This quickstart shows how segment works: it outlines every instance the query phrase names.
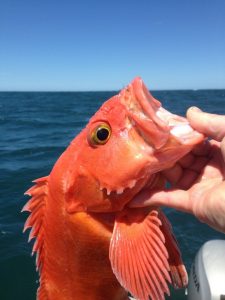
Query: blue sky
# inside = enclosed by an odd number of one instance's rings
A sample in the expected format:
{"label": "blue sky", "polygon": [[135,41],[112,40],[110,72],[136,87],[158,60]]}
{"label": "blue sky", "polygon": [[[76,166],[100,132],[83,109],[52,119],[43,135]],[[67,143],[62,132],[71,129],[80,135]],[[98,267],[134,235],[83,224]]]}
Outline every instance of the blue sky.
{"label": "blue sky", "polygon": [[128,0],[103,0],[66,0],[62,1],[50,0],[5,0],[0,2],[0,90],[42,90],[46,91],[107,90],[119,89],[126,85],[136,76],[141,76],[150,89],[189,89],[212,88],[225,88],[225,0],[191,0],[187,1],[177,0]]}

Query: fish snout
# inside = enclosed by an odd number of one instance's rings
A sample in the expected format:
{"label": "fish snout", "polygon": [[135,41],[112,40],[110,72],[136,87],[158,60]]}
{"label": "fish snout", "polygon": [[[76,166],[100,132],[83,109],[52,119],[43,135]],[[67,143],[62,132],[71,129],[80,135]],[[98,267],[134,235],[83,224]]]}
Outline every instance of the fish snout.
{"label": "fish snout", "polygon": [[194,145],[200,142],[204,139],[203,135],[195,131],[189,124],[186,118],[171,113],[162,107],[161,103],[151,95],[141,78],[137,77],[133,81],[129,86],[120,93],[121,101],[126,106],[131,124],[138,132],[145,141],[156,149],[160,149],[168,143],[171,138],[175,143],[183,145]]}

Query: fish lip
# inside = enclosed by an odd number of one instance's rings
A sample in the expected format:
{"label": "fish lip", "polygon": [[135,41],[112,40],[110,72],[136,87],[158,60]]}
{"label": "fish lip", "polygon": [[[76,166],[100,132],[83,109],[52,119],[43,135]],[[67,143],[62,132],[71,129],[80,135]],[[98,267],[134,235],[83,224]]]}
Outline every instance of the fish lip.
{"label": "fish lip", "polygon": [[161,106],[162,106],[160,102],[151,95],[151,94],[143,82],[141,78],[137,77],[133,81],[132,83],[128,85],[125,89],[122,90],[119,95],[122,103],[124,104],[127,109],[130,116],[138,116],[142,119],[147,119],[151,120],[160,128],[165,131],[169,129],[164,119],[158,117],[156,113]]}
{"label": "fish lip", "polygon": [[126,108],[128,117],[131,122],[131,125],[137,130],[147,143],[153,146],[158,149],[167,141],[169,133],[169,128],[165,121],[157,116],[156,111],[160,108],[161,104],[158,100],[154,99],[152,95],[149,92],[140,78],[136,78],[127,88],[121,91],[120,96],[121,102]]}
{"label": "fish lip", "polygon": [[179,145],[193,145],[201,142],[204,138],[203,134],[198,132],[193,129],[186,118],[173,114],[166,110],[161,106],[156,113],[161,120],[166,123],[166,127],[164,130],[160,129],[157,125],[142,112],[138,114],[133,113],[129,113],[131,123],[138,133],[142,138],[147,146],[151,147],[153,149],[159,150],[166,145],[168,140],[172,138]]}
{"label": "fish lip", "polygon": [[121,101],[126,107],[129,119],[131,120],[131,124],[135,127],[141,136],[148,145],[158,150],[164,146],[171,137],[179,143],[177,144],[190,145],[194,144],[203,139],[203,135],[192,129],[186,118],[171,113],[162,107],[161,103],[153,97],[143,82],[141,78],[138,77],[120,93]]}

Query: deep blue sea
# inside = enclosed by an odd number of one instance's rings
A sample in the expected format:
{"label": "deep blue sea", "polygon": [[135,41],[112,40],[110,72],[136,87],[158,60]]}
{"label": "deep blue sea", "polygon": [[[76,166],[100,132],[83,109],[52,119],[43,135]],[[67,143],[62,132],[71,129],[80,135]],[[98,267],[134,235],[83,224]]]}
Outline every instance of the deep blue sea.
{"label": "deep blue sea", "polygon": [[[31,185],[31,180],[48,175],[54,163],[77,133],[81,130],[101,104],[117,92],[0,92],[0,99],[0,229],[0,300],[34,300],[38,282],[38,277],[35,268],[34,257],[31,257],[31,245],[27,244],[27,234],[22,234],[23,225],[27,215],[20,212],[25,203],[28,199],[23,194]],[[167,209],[166,212],[172,224],[183,254],[183,258],[188,270],[199,247],[207,240],[218,238],[225,239],[224,235],[218,233],[189,215]],[[185,91],[156,91],[152,94],[162,102],[164,107],[175,113],[183,115],[188,107],[194,105],[212,113],[225,114],[225,90],[189,90]],[[172,292],[172,299],[186,299],[184,291]]]}

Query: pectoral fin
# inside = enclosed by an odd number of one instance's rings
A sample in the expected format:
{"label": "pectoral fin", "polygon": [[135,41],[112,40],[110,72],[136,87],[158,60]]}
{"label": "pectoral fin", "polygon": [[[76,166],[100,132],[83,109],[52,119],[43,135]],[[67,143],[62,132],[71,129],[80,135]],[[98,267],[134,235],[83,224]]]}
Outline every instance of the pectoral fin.
{"label": "pectoral fin", "polygon": [[159,217],[162,223],[162,225],[161,229],[165,237],[165,244],[168,251],[169,256],[168,260],[170,267],[170,273],[172,281],[174,288],[182,288],[187,286],[188,282],[188,276],[184,265],[182,259],[180,251],[175,237],[173,234],[172,227],[165,215],[161,212],[160,211],[159,216]]}
{"label": "pectoral fin", "polygon": [[124,210],[117,215],[113,233],[110,245],[110,251],[109,255],[113,272],[122,286],[126,289],[136,298],[142,300],[148,300],[150,296],[152,300],[165,300],[164,293],[170,294],[169,293],[167,282],[171,282],[169,273],[168,254],[165,244],[165,239],[161,229],[161,222],[159,218],[159,214],[157,210],[152,210],[148,215],[143,208],[139,209],[128,209]]}

